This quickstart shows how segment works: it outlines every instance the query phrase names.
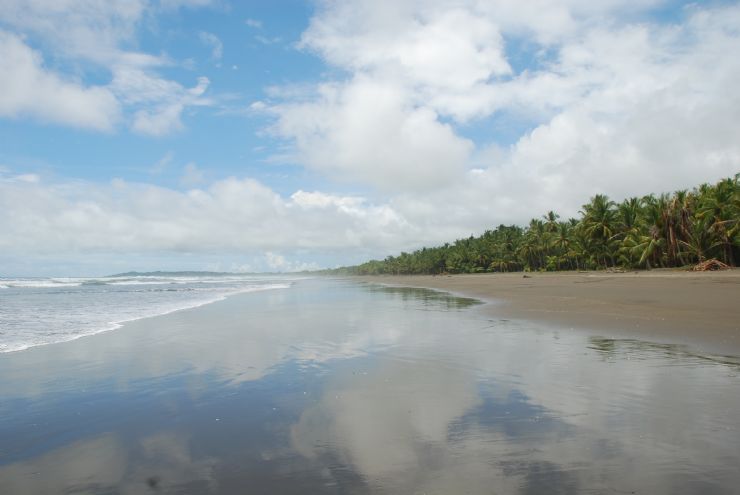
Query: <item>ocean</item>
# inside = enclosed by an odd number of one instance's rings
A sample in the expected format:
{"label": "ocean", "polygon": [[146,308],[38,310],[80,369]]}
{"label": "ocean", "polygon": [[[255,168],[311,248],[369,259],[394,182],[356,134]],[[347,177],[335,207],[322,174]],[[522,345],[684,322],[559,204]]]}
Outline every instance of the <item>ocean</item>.
{"label": "ocean", "polygon": [[119,328],[124,322],[165,314],[214,302],[234,294],[267,290],[288,289],[297,278],[288,276],[222,275],[159,275],[117,276],[86,278],[0,278],[0,353],[17,351],[36,346],[63,342]]}

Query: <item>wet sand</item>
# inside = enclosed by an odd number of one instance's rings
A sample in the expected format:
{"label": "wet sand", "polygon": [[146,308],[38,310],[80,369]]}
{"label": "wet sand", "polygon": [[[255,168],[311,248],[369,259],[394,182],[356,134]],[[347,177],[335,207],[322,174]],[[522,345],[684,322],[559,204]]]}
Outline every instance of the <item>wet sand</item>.
{"label": "wet sand", "polygon": [[622,336],[632,336],[670,343],[683,343],[697,346],[715,352],[736,354],[740,349],[740,269],[718,272],[693,272],[656,270],[649,272],[612,273],[607,272],[474,274],[435,276],[378,276],[356,277],[357,280],[403,286],[433,288],[480,299],[492,303],[487,309],[491,314],[500,317],[532,320],[569,327],[608,332]]}

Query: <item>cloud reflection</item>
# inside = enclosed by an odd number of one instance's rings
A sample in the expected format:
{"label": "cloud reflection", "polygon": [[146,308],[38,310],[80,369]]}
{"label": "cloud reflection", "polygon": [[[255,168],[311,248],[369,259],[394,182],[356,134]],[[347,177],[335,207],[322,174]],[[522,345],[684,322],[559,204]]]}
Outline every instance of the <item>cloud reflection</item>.
{"label": "cloud reflection", "polygon": [[0,467],[0,493],[20,495],[33,495],[41,493],[119,493],[123,495],[144,495],[159,491],[169,492],[185,485],[201,487],[205,493],[216,488],[212,472],[216,461],[212,458],[194,459],[185,434],[172,432],[160,432],[153,435],[135,439],[124,439],[113,432],[72,443],[38,457]]}

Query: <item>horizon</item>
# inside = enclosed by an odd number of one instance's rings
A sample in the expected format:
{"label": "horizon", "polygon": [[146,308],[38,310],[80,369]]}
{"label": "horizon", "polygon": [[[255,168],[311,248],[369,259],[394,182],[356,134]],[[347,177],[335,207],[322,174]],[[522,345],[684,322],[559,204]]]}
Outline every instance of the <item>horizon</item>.
{"label": "horizon", "polygon": [[722,1],[700,3],[669,1],[588,3],[544,1],[536,9],[511,2],[291,1],[278,5],[222,0],[148,0],[58,4],[44,0],[9,0],[0,7],[0,141],[0,274],[5,277],[81,277],[131,271],[201,271],[260,274],[297,272],[351,265],[475,235],[500,224],[521,226],[551,210],[568,219],[595,194],[607,194],[612,200],[691,188],[735,175],[740,169],[740,87],[740,65],[733,51],[740,43],[740,4]]}

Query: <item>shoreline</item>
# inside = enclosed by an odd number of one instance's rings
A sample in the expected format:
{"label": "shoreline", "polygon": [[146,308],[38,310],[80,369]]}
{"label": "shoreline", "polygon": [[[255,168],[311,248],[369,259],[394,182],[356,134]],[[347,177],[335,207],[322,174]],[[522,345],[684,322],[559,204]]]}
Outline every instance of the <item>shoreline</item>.
{"label": "shoreline", "polygon": [[100,326],[81,333],[73,334],[68,334],[58,340],[32,343],[17,345],[13,348],[8,348],[6,343],[0,348],[0,355],[22,352],[41,347],[69,343],[81,339],[95,336],[119,330],[128,325],[147,319],[156,318],[213,304],[241,294],[277,290],[289,289],[294,282],[286,284],[279,283],[261,287],[248,287],[231,291],[227,291],[212,297],[198,301],[192,301],[178,307],[162,308],[161,312],[128,317],[118,320],[105,322]]}
{"label": "shoreline", "polygon": [[435,289],[478,299],[488,303],[484,311],[497,317],[528,320],[584,330],[608,332],[624,337],[648,338],[664,343],[693,345],[720,354],[740,354],[740,268],[718,272],[684,272],[672,270],[657,270],[646,272],[613,273],[609,272],[495,273],[488,274],[353,276],[352,280],[391,285]]}

